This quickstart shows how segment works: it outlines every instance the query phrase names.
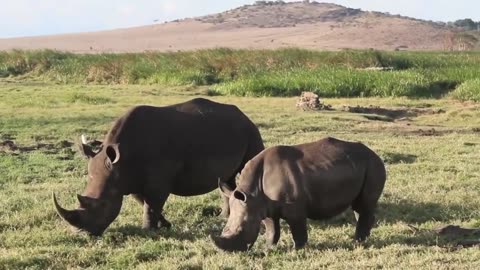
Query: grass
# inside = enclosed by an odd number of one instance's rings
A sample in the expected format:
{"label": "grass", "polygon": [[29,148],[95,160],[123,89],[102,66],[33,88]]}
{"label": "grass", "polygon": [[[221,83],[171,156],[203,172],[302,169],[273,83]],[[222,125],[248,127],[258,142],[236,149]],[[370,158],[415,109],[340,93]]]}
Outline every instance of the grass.
{"label": "grass", "polygon": [[[371,50],[360,51],[348,50],[337,52],[325,52],[296,49],[264,50],[247,50],[213,49],[188,52],[162,53],[152,52],[129,54],[110,54],[82,55],[50,51],[22,51],[0,52],[0,76],[12,79],[22,79],[26,78],[64,84],[132,84],[172,86],[210,86],[212,94],[223,95],[254,96],[294,96],[303,91],[312,91],[327,97],[388,97],[403,96],[421,98],[442,96],[454,91],[458,85],[480,79],[480,52],[383,52]],[[478,88],[471,88],[470,94],[451,95],[461,100],[473,100],[480,95]],[[368,67],[392,67],[393,71],[384,72],[363,70]]]}
{"label": "grass", "polygon": [[468,80],[463,83],[458,87],[451,93],[452,97],[453,97],[460,100],[465,100],[480,101],[480,78],[469,80]]}
{"label": "grass", "polygon": [[[207,213],[220,207],[219,192],[188,198],[171,196],[166,204],[165,215],[173,224],[172,229],[155,232],[141,230],[142,207],[128,196],[119,216],[100,239],[71,233],[68,227],[56,214],[50,196],[55,191],[65,207],[72,208],[76,205],[74,194],[83,192],[86,175],[86,162],[78,153],[75,147],[63,141],[75,143],[83,132],[91,138],[100,138],[109,128],[113,120],[135,104],[171,104],[209,93],[209,87],[162,87],[155,85],[58,85],[41,82],[0,82],[0,141],[13,140],[24,149],[34,146],[31,150],[0,152],[0,269],[64,269],[68,268],[117,269],[314,269],[322,268],[341,269],[389,268],[404,269],[415,267],[423,269],[478,269],[480,265],[478,248],[460,248],[455,244],[464,237],[445,237],[428,231],[444,224],[480,227],[480,205],[480,143],[478,132],[480,125],[480,104],[464,103],[448,98],[441,99],[375,98],[332,98],[323,100],[337,110],[320,112],[296,110],[296,98],[218,96],[209,98],[217,101],[236,104],[258,125],[267,146],[310,142],[328,135],[343,139],[362,141],[376,151],[387,163],[388,179],[378,210],[378,222],[366,244],[357,244],[352,241],[354,230],[353,213],[349,211],[329,221],[309,221],[309,244],[305,250],[295,251],[287,226],[282,223],[282,235],[278,246],[270,250],[265,247],[264,237],[260,236],[252,250],[245,253],[230,254],[217,250],[210,240],[209,235],[220,233],[225,221]],[[406,119],[390,115],[390,121],[382,121],[382,114],[350,113],[341,110],[342,105],[357,106],[377,105],[388,110],[405,110]],[[422,230],[414,234],[405,224],[412,224]]]}

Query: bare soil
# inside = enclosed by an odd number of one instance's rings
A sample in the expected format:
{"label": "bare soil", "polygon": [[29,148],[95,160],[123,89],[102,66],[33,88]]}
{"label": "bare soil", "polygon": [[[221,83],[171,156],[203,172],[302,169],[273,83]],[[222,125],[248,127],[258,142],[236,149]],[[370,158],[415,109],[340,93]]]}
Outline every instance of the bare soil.
{"label": "bare soil", "polygon": [[247,5],[218,14],[138,27],[105,31],[48,36],[0,39],[0,50],[23,49],[53,49],[81,53],[124,52],[165,51],[180,51],[224,47],[240,49],[271,49],[293,47],[322,50],[363,49],[371,48],[385,50],[442,50],[446,35],[450,30],[438,24],[401,16],[390,15],[378,12],[368,12],[325,3],[306,3],[296,2],[292,3],[269,5]]}

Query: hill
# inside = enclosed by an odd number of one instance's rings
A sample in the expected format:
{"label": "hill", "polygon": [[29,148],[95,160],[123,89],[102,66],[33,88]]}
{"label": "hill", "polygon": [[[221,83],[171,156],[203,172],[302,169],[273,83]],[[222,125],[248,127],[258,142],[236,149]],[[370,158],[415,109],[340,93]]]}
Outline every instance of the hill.
{"label": "hill", "polygon": [[20,38],[0,39],[0,50],[19,49],[55,49],[80,53],[93,52],[139,52],[148,50],[169,51],[204,49],[218,47],[268,49],[291,47],[326,50],[355,49],[366,49],[370,48],[385,50],[405,49],[412,50],[441,50],[450,31],[442,24],[424,21],[417,19],[377,12],[369,12],[333,4],[303,1],[290,3],[258,1],[252,5],[247,5],[221,13],[205,16],[139,27],[96,32]]}

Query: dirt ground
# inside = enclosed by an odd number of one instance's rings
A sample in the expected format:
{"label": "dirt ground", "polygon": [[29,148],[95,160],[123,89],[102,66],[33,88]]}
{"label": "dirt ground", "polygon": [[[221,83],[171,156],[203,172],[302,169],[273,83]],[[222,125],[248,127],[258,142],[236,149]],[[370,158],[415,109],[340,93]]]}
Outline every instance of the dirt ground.
{"label": "dirt ground", "polygon": [[290,3],[285,5],[267,6],[245,6],[219,14],[139,27],[105,31],[48,36],[0,39],[0,50],[23,49],[52,49],[82,53],[158,51],[178,51],[214,48],[218,47],[239,48],[271,49],[293,47],[324,50],[359,49],[369,49],[394,50],[398,48],[412,50],[441,50],[447,30],[435,24],[413,19],[373,12],[365,12],[329,4],[316,4]]}

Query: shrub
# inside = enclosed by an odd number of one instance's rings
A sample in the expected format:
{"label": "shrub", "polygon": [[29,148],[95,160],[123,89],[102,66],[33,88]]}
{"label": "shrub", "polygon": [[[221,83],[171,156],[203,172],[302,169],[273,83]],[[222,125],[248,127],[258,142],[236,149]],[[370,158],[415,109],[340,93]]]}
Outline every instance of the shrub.
{"label": "shrub", "polygon": [[469,80],[463,83],[454,90],[451,94],[451,96],[457,99],[465,101],[470,100],[479,102],[480,100],[480,78],[478,78],[473,80]]}

